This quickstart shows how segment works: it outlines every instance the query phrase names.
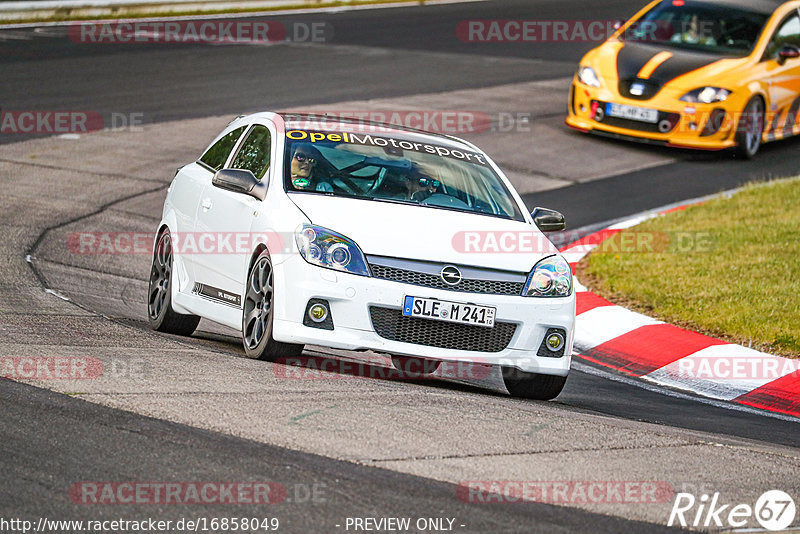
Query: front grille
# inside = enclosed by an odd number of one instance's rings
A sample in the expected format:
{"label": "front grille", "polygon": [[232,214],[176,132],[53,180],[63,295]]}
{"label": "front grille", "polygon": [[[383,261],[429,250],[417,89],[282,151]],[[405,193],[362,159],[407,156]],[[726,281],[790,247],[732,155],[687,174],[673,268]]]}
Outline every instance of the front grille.
{"label": "front grille", "polygon": [[659,133],[658,123],[650,123],[615,117],[606,117],[601,123],[610,126],[645,132],[655,133]]}
{"label": "front grille", "polygon": [[[680,121],[680,114],[662,111],[658,111],[658,123],[650,123],[622,118],[618,117],[604,116],[602,121],[597,121],[602,124],[627,129],[653,133],[670,133]],[[665,131],[659,130],[659,124],[663,121],[669,122],[669,129]],[[606,103],[600,101],[599,105],[605,110]]]}
{"label": "front grille", "polygon": [[381,337],[390,340],[448,349],[482,352],[501,352],[509,345],[518,325],[512,323],[496,322],[493,328],[459,324],[433,320],[402,316],[402,310],[372,306],[369,310],[375,332]]}
{"label": "front grille", "polygon": [[473,293],[510,295],[521,295],[524,286],[523,282],[469,279],[465,278],[455,287],[444,283],[438,275],[407,270],[388,266],[371,264],[371,270],[374,277],[393,281],[445,290]]}

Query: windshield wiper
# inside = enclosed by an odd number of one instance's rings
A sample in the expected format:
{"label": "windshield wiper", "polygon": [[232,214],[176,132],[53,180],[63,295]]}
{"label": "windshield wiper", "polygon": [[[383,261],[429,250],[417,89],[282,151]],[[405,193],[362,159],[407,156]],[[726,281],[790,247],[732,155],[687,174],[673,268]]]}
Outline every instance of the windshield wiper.
{"label": "windshield wiper", "polygon": [[395,199],[382,197],[371,197],[370,200],[382,202],[402,204],[409,205],[421,205],[421,203],[415,201],[399,199]]}

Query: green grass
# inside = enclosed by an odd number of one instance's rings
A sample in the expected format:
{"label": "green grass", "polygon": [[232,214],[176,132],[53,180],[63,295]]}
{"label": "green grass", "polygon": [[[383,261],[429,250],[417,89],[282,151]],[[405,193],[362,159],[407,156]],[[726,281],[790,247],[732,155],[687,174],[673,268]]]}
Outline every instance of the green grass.
{"label": "green grass", "polygon": [[[730,198],[717,198],[703,204],[654,218],[612,237],[581,262],[578,267],[578,278],[595,292],[610,300],[671,323],[765,351],[800,358],[800,179],[795,179],[748,185]],[[630,246],[618,252],[625,239]]]}
{"label": "green grass", "polygon": [[[182,17],[201,15],[217,15],[239,13],[255,13],[290,10],[383,4],[404,3],[411,0],[321,0],[316,4],[300,3],[292,5],[272,6],[234,9],[184,10],[177,9],[169,12],[158,12],[150,11],[145,7],[141,7],[139,11],[126,11],[138,8],[134,6],[127,6],[119,9],[117,13],[111,13],[107,15],[87,15],[73,14],[72,10],[68,8],[59,9],[53,16],[35,16],[24,18],[4,20],[0,20],[0,27],[5,24],[18,24],[52,22],[109,20],[122,19]],[[425,0],[418,0],[421,5]],[[75,9],[80,13],[80,7]]]}

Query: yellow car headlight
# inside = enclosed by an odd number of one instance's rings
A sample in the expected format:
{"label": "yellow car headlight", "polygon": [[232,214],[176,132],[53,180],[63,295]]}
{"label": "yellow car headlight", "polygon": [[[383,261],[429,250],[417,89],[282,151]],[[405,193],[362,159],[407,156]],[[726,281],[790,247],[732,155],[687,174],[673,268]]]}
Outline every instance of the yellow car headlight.
{"label": "yellow car headlight", "polygon": [[588,86],[595,87],[601,87],[600,79],[592,68],[587,66],[579,67],[578,73],[578,77],[581,82],[582,83]]}
{"label": "yellow car headlight", "polygon": [[703,103],[724,102],[729,97],[732,92],[726,89],[709,86],[696,89],[685,94],[680,100],[685,102],[696,103]]}

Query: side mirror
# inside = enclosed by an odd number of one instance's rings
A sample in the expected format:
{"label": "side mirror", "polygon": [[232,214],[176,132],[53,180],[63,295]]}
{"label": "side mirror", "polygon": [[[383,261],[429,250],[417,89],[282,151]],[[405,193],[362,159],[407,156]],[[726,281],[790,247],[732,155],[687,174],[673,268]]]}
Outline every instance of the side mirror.
{"label": "side mirror", "polygon": [[792,59],[800,57],[800,48],[794,45],[790,44],[786,44],[779,50],[778,54],[779,58],[779,62],[783,63],[789,59]]}
{"label": "side mirror", "polygon": [[240,169],[222,169],[215,174],[212,180],[212,185],[227,190],[248,195],[257,199],[263,201],[266,195],[267,189],[267,185],[257,180],[251,171]]}
{"label": "side mirror", "polygon": [[554,210],[538,207],[536,207],[531,214],[536,225],[542,232],[551,232],[562,231],[566,229],[565,218],[563,214]]}

